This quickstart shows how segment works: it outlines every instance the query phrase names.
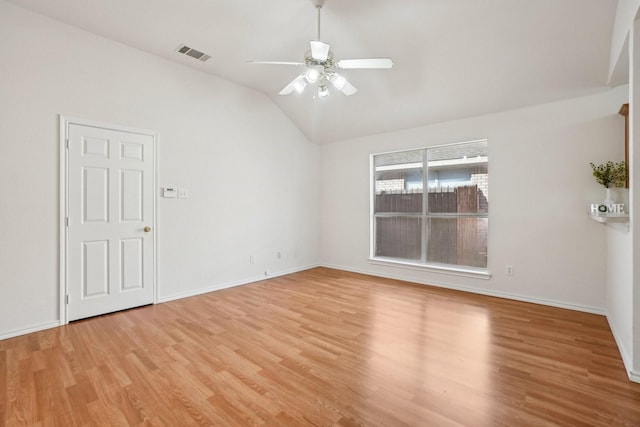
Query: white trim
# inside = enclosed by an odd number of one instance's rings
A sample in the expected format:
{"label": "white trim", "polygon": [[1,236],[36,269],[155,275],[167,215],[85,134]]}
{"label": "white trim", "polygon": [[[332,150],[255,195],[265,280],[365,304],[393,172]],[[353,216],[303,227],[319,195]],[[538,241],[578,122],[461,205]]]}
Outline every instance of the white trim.
{"label": "white trim", "polygon": [[68,133],[67,120],[61,115],[59,115],[59,147],[60,151],[59,162],[59,248],[58,256],[59,260],[59,281],[58,286],[60,291],[58,312],[60,324],[67,324],[66,294],[67,288],[66,281],[67,265],[66,251],[67,243],[67,229],[66,225],[67,205],[67,169],[68,157],[67,159],[66,141]]}
{"label": "white trim", "polygon": [[155,131],[83,119],[75,117],[69,117],[59,114],[60,130],[60,164],[59,201],[60,205],[59,238],[60,243],[59,254],[59,287],[60,291],[59,308],[60,326],[68,323],[66,296],[68,292],[67,273],[67,244],[68,228],[65,223],[68,215],[68,155],[67,144],[69,125],[74,124],[130,133],[136,133],[151,136],[153,140],[154,151],[153,166],[152,201],[154,209],[152,221],[154,254],[152,267],[154,272],[153,289],[153,302],[157,304],[157,286],[158,280],[157,259],[158,255],[157,240],[158,231],[157,226],[157,169],[159,133]]}
{"label": "white trim", "polygon": [[[488,156],[477,156],[474,157],[450,160],[440,160],[428,161],[427,163],[429,168],[435,168],[454,165],[468,165],[488,163]],[[375,172],[384,171],[389,171],[423,168],[423,162],[412,162],[410,163],[389,165],[379,166],[375,168]],[[426,150],[431,147],[425,147]],[[406,150],[409,151],[416,151],[414,150]]]}
{"label": "white trim", "polygon": [[154,249],[153,266],[154,277],[153,292],[153,304],[158,304],[158,261],[157,263],[158,255],[158,237],[159,231],[157,225],[158,207],[158,192],[159,188],[157,187],[158,179],[157,175],[158,167],[158,159],[159,141],[160,137],[158,132],[153,132],[154,144],[154,156],[153,179],[153,206],[154,210],[153,221],[153,245]]}
{"label": "white trim", "polygon": [[635,382],[640,383],[640,372],[633,371],[633,366],[632,359],[631,355],[627,352],[625,347],[621,345],[622,343],[620,339],[619,340],[619,335],[614,327],[614,323],[611,322],[607,314],[606,317],[608,324],[613,336],[620,354],[626,371],[628,376],[629,380]]}
{"label": "white trim", "polygon": [[[369,263],[385,262],[390,264],[395,263],[405,268],[419,268],[439,272],[447,270],[453,274],[479,278],[484,276],[488,279],[492,276],[487,269],[480,269],[443,265],[438,265],[427,263],[427,236],[425,228],[429,219],[434,218],[485,218],[489,219],[489,212],[484,213],[466,214],[457,213],[453,214],[445,214],[429,213],[428,208],[428,200],[426,196],[428,188],[428,167],[438,168],[444,165],[455,164],[463,164],[488,163],[488,156],[465,157],[462,159],[434,161],[428,161],[428,150],[430,149],[478,143],[484,143],[488,150],[488,138],[474,140],[420,147],[416,148],[369,154],[370,166],[369,176],[370,180],[370,199],[369,222],[370,227],[369,240]],[[402,169],[408,166],[427,165],[427,169],[423,171],[422,186],[424,191],[423,204],[421,212],[406,214],[395,212],[381,214],[375,212],[376,184],[376,172],[380,170],[386,170],[387,166],[375,167],[375,157],[383,155],[415,151],[422,151],[423,158],[422,162],[413,162],[402,165],[397,169]],[[417,263],[406,260],[376,257],[376,228],[375,223],[377,217],[399,216],[409,216],[423,219],[422,224],[422,237],[421,262]]]}
{"label": "white trim", "polygon": [[632,371],[628,371],[628,376],[631,382],[640,383],[640,372]]}
{"label": "white trim", "polygon": [[374,217],[375,203],[376,192],[375,185],[376,187],[375,172],[375,160],[374,155],[370,155],[369,160],[369,205],[369,258],[373,257],[375,254],[374,245],[375,237],[375,221]]}
{"label": "white trim", "polygon": [[[397,275],[389,275],[367,270],[357,269],[327,264],[313,264],[305,266],[282,271],[268,276],[251,278],[235,282],[230,282],[172,295],[165,297],[158,297],[156,303],[163,303],[199,295],[215,291],[244,285],[320,267],[328,268],[386,278],[437,287],[462,291],[471,293],[543,305],[606,316],[603,309],[543,299],[527,297],[523,296],[462,286],[447,284],[431,281],[421,281],[414,278],[410,278]],[[51,322],[45,324],[6,333],[0,336],[0,340],[52,328],[63,325],[63,322]],[[640,372],[627,369],[629,380],[640,383]],[[623,362],[627,365],[628,357],[621,352]],[[614,339],[617,337],[614,332]]]}
{"label": "white trim", "polygon": [[301,267],[281,271],[274,274],[272,272],[267,276],[256,276],[246,279],[238,281],[219,284],[193,290],[163,297],[159,297],[157,302],[162,303],[200,295],[216,291],[262,281],[307,270],[314,268],[320,267],[320,265],[314,264]]}
{"label": "white trim", "polygon": [[491,273],[486,269],[475,269],[471,267],[467,268],[463,267],[435,264],[430,264],[414,262],[402,260],[398,260],[391,258],[373,257],[368,259],[370,264],[394,267],[419,271],[429,271],[442,274],[482,279],[487,280],[491,278]]}
{"label": "white trim", "polygon": [[619,339],[619,335],[614,327],[614,323],[610,321],[608,314],[604,317],[606,317],[609,328],[611,331],[613,336],[626,369],[629,373],[633,370],[631,369],[632,365],[632,360],[631,355],[627,352],[625,347],[622,345],[622,341]]}
{"label": "white trim", "polygon": [[58,321],[50,322],[30,327],[12,331],[0,334],[0,341],[3,340],[19,336],[41,331],[58,327],[62,325],[62,323]]}
{"label": "white trim", "polygon": [[412,162],[414,163],[399,164],[380,166],[376,167],[375,170],[376,172],[381,171],[400,170],[418,168],[422,168],[423,164],[422,162]]}
{"label": "white trim", "polygon": [[433,168],[438,168],[446,166],[459,165],[468,165],[481,164],[488,163],[488,156],[477,156],[475,157],[465,157],[461,159],[447,160],[437,160],[428,162],[428,167]]}
{"label": "white trim", "polygon": [[[200,289],[188,292],[181,293],[166,297],[156,298],[155,304],[163,303],[199,295],[215,291],[248,284],[262,281],[315,268],[322,266],[316,264],[312,264],[275,273],[267,276],[255,277],[236,282],[231,282]],[[54,321],[18,330],[6,332],[0,335],[0,341],[6,339],[37,332],[62,326],[67,323],[60,321]]]}
{"label": "white trim", "polygon": [[61,120],[63,120],[67,124],[78,124],[78,125],[94,127],[125,132],[130,133],[136,133],[145,135],[149,135],[154,137],[154,143],[157,139],[158,133],[159,132],[146,129],[139,128],[123,125],[118,125],[114,124],[90,120],[74,117],[68,117],[60,115]]}
{"label": "white trim", "polygon": [[413,283],[442,288],[455,290],[494,297],[560,308],[600,315],[605,315],[604,309],[595,307],[586,306],[564,302],[520,295],[491,290],[481,289],[468,286],[463,286],[446,283],[430,280],[422,280],[411,277],[401,275],[381,273],[378,271],[358,269],[342,266],[326,264],[322,264],[323,267],[363,274]]}
{"label": "white trim", "polygon": [[388,151],[371,153],[369,157],[372,157],[383,154],[391,154],[404,152],[411,151],[423,150],[427,148],[438,148],[447,146],[451,146],[464,144],[478,142],[482,142],[487,141],[488,143],[488,138],[481,138],[479,139],[474,139],[470,140],[439,144],[431,145],[422,145],[414,148],[410,148]]}

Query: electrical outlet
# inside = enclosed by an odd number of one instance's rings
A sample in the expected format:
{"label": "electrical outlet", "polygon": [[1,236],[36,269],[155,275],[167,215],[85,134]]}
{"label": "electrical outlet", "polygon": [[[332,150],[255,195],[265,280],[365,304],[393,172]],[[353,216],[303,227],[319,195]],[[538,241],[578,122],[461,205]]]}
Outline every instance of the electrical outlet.
{"label": "electrical outlet", "polygon": [[250,255],[249,260],[250,264],[255,264],[255,259],[254,255]]}
{"label": "electrical outlet", "polygon": [[282,255],[280,251],[278,251],[277,254],[277,259],[281,259],[282,257]]}
{"label": "electrical outlet", "polygon": [[514,267],[511,265],[506,265],[505,270],[505,274],[508,276],[513,276],[514,274]]}

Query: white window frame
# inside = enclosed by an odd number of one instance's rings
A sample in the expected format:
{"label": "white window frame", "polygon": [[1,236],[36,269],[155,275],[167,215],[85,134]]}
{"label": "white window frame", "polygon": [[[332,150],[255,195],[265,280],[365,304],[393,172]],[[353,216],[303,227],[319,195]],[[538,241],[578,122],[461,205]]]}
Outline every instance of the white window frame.
{"label": "white window frame", "polygon": [[448,214],[438,214],[428,213],[427,204],[428,185],[426,185],[428,177],[427,149],[478,142],[487,142],[486,139],[475,140],[408,149],[370,154],[370,184],[369,188],[370,200],[370,232],[369,241],[370,245],[369,264],[387,266],[420,271],[428,271],[459,276],[486,279],[491,277],[488,267],[488,256],[487,258],[487,268],[435,263],[426,261],[426,250],[422,251],[422,260],[416,261],[398,258],[375,256],[376,228],[376,216],[385,216],[375,214],[376,190],[376,176],[375,157],[380,155],[407,152],[407,151],[424,150],[423,171],[424,194],[423,201],[423,213],[408,216],[415,216],[423,218],[423,247],[426,243],[426,220],[433,218],[459,217],[480,218],[489,218],[489,213],[456,215]]}

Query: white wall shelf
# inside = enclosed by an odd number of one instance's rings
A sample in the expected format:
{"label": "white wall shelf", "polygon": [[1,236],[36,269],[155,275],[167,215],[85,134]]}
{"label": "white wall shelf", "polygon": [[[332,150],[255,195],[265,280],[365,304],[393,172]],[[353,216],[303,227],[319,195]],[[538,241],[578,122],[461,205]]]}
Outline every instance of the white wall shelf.
{"label": "white wall shelf", "polygon": [[629,214],[620,214],[598,215],[590,214],[590,217],[594,220],[601,223],[629,223]]}

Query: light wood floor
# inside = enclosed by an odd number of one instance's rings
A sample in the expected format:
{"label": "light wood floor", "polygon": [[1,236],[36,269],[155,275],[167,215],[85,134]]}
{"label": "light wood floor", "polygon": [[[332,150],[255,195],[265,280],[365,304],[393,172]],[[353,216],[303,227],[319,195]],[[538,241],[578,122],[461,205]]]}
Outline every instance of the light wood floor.
{"label": "light wood floor", "polygon": [[640,385],[629,382],[605,318],[600,316],[475,295],[321,268],[196,297],[75,322],[63,327],[0,341],[0,425],[155,425],[384,426],[640,426]]}

